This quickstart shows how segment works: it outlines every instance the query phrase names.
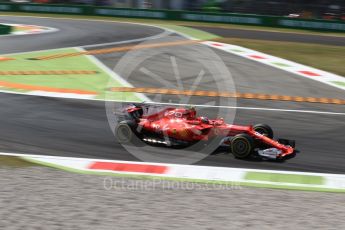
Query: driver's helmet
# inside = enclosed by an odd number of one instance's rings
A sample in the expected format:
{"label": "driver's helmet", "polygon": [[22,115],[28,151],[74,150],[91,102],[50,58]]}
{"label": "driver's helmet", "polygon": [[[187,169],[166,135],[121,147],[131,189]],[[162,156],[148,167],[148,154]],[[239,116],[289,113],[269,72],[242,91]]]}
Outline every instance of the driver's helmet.
{"label": "driver's helmet", "polygon": [[192,120],[196,118],[196,111],[194,107],[191,107],[191,108],[186,111],[188,111],[187,114],[187,119]]}
{"label": "driver's helmet", "polygon": [[131,117],[135,119],[139,119],[143,114],[143,108],[140,106],[132,105],[133,106],[129,106],[127,109],[128,115],[129,113]]}
{"label": "driver's helmet", "polygon": [[200,117],[200,119],[201,123],[205,124],[209,124],[209,119],[206,117]]}

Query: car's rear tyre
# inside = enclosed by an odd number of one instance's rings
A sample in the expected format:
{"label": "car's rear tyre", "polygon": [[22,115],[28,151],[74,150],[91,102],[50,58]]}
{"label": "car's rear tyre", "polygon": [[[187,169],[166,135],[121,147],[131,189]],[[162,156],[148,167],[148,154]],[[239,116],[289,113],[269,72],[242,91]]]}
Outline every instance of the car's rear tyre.
{"label": "car's rear tyre", "polygon": [[134,138],[134,134],[131,128],[128,123],[124,122],[121,122],[116,126],[115,131],[116,139],[117,139],[119,143],[124,144],[130,143],[133,139]]}
{"label": "car's rear tyre", "polygon": [[265,124],[258,124],[253,126],[254,131],[255,131],[271,139],[275,136],[274,135],[272,128],[269,125]]}
{"label": "car's rear tyre", "polygon": [[253,152],[254,148],[254,141],[252,137],[247,134],[239,134],[235,136],[234,136],[231,141],[231,151],[233,155],[237,158],[242,159],[249,157]]}
{"label": "car's rear tyre", "polygon": [[137,146],[142,142],[139,138],[139,134],[137,134],[135,130],[136,130],[137,126],[136,122],[130,120],[126,120],[117,124],[117,125],[115,128],[115,133],[117,141],[122,144],[133,144]]}

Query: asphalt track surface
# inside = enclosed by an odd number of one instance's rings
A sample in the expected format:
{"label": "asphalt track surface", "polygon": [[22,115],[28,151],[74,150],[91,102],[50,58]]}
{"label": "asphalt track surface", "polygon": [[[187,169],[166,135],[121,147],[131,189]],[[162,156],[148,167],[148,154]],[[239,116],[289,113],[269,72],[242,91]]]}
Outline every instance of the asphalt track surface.
{"label": "asphalt track surface", "polygon": [[209,27],[204,27],[206,26],[201,27],[193,26],[193,28],[200,29],[223,37],[240,38],[250,39],[267,40],[278,41],[297,42],[313,44],[331,45],[338,46],[345,46],[345,38],[340,36],[339,37],[333,36],[327,36],[308,34],[288,33],[264,31],[255,30],[237,29],[232,29]]}
{"label": "asphalt track surface", "polygon": [[[107,121],[104,102],[96,101],[86,101],[5,94],[0,97],[1,114],[0,130],[2,130],[0,137],[0,151],[50,155],[68,156],[125,160],[138,160],[116,143]],[[283,163],[260,161],[246,161],[234,159],[231,155],[223,152],[210,156],[197,163],[202,165],[267,169],[340,173],[345,173],[344,140],[343,130],[345,123],[344,115],[305,113],[297,113],[278,111],[254,110],[246,110],[238,109],[236,113],[235,122],[243,124],[254,123],[268,123],[273,127],[277,136],[296,140],[300,154],[295,158]],[[237,90],[241,92],[262,93],[276,93],[289,95],[331,97],[345,99],[343,91],[269,67],[219,51],[214,51],[223,61],[231,72]],[[344,113],[344,106],[337,106],[299,103],[277,102],[267,102],[248,100],[239,100],[236,105],[241,106],[324,111]],[[145,61],[145,67],[153,72],[158,72],[165,80],[173,82],[171,78],[172,70],[164,65],[174,51],[166,47],[163,52]],[[179,67],[183,69],[181,78],[184,88],[190,88],[197,73],[192,72],[195,68],[192,61],[184,56],[184,52],[188,52],[187,47],[174,48],[177,53],[177,60]],[[141,72],[136,70],[127,81],[136,86],[161,87],[162,83],[149,78]],[[69,28],[70,24],[52,19],[38,19],[30,18],[30,23],[55,27],[63,31],[65,27]],[[122,58],[122,53],[96,56],[98,59],[111,68]],[[209,79],[207,73],[198,86],[199,90],[218,90],[213,83],[222,79]],[[57,42],[63,46],[79,46],[86,45],[85,40],[80,44],[74,44],[68,33],[64,33]],[[120,38],[114,35],[101,43],[124,39],[128,27],[116,24],[116,28],[121,28]],[[93,41],[99,42],[100,34],[89,33],[89,44]],[[192,98],[192,103],[203,104],[210,98]],[[19,46],[16,39],[7,42],[7,49]],[[13,17],[5,20],[28,23],[28,19]],[[26,44],[37,43],[37,37],[28,35]],[[145,27],[145,35],[150,36],[163,32],[158,29],[153,29],[150,34]],[[203,109],[201,113],[212,116],[214,109]],[[108,25],[115,27],[114,24],[97,22],[97,28]],[[130,34],[138,34],[138,38],[145,37],[139,32],[135,32],[130,28]],[[163,100],[178,102],[178,98],[168,97]],[[30,45],[21,45],[23,51],[31,49]],[[74,26],[78,27],[78,23],[86,23],[75,19]],[[46,44],[46,47],[54,48],[55,44]],[[156,51],[146,50],[146,55]],[[162,148],[162,155],[169,150]],[[72,41],[66,45],[64,39]],[[132,39],[137,38],[133,35]]]}
{"label": "asphalt track surface", "polygon": [[101,43],[118,42],[135,39],[145,38],[150,36],[159,34],[164,32],[162,29],[146,26],[130,24],[125,24],[109,22],[103,22],[79,20],[61,19],[56,19],[52,20],[43,18],[39,19],[30,17],[20,17],[0,16],[1,23],[28,24],[51,27],[58,29],[60,30],[57,32],[33,35],[17,36],[9,36],[1,37],[0,40],[1,44],[0,49],[1,54],[9,53],[33,51],[69,47],[92,45]]}

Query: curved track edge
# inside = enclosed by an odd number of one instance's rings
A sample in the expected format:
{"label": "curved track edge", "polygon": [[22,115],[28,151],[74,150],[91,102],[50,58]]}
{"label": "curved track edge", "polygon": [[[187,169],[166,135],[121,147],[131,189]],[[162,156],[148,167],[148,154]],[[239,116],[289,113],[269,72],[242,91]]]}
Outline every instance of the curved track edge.
{"label": "curved track edge", "polygon": [[345,175],[315,173],[260,170],[237,168],[232,168],[188,165],[137,162],[91,159],[64,157],[4,153],[0,153],[0,155],[16,157],[23,159],[29,162],[75,173],[100,175],[107,176],[133,177],[141,179],[156,179],[215,184],[223,185],[230,189],[241,186],[249,186],[265,188],[284,189],[323,192],[345,192]]}

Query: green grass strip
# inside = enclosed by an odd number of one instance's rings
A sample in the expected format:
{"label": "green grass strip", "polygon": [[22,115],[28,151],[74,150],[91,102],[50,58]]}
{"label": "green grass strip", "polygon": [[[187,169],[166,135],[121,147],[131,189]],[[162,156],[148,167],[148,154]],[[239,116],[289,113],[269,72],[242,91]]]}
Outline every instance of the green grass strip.
{"label": "green grass strip", "polygon": [[244,51],[243,50],[235,49],[229,49],[234,52],[243,53]]}
{"label": "green grass strip", "polygon": [[28,167],[37,166],[37,165],[23,159],[17,157],[9,156],[0,156],[0,168],[6,167],[15,168],[21,168]]}
{"label": "green grass strip", "polygon": [[331,82],[334,83],[340,86],[341,86],[345,87],[345,82],[333,81]]}
{"label": "green grass strip", "polygon": [[283,67],[292,67],[289,65],[284,63],[274,62],[272,64]]}
{"label": "green grass strip", "polygon": [[253,181],[264,181],[269,182],[288,183],[299,184],[322,185],[324,184],[324,180],[322,176],[301,175],[293,174],[287,174],[273,173],[253,172],[247,172],[245,178],[246,180]]}
{"label": "green grass strip", "polygon": [[[96,99],[105,100],[103,99],[111,100],[142,101],[133,93],[127,93],[109,92],[108,88],[113,87],[119,87],[123,86],[120,82],[113,78],[102,68],[91,60],[85,55],[81,55],[70,57],[47,60],[28,60],[31,58],[42,56],[46,56],[64,53],[71,53],[78,52],[78,50],[74,48],[68,48],[62,49],[40,51],[9,55],[5,56],[15,58],[15,60],[4,62],[0,62],[0,67],[1,71],[10,71],[21,70],[25,71],[38,70],[43,70],[47,71],[52,70],[88,70],[97,71],[97,74],[87,75],[78,74],[54,75],[4,75],[0,76],[0,81],[4,81],[31,85],[70,89],[93,91],[98,94]],[[15,92],[19,92],[23,93],[27,92],[26,90],[14,89],[5,89]]]}

